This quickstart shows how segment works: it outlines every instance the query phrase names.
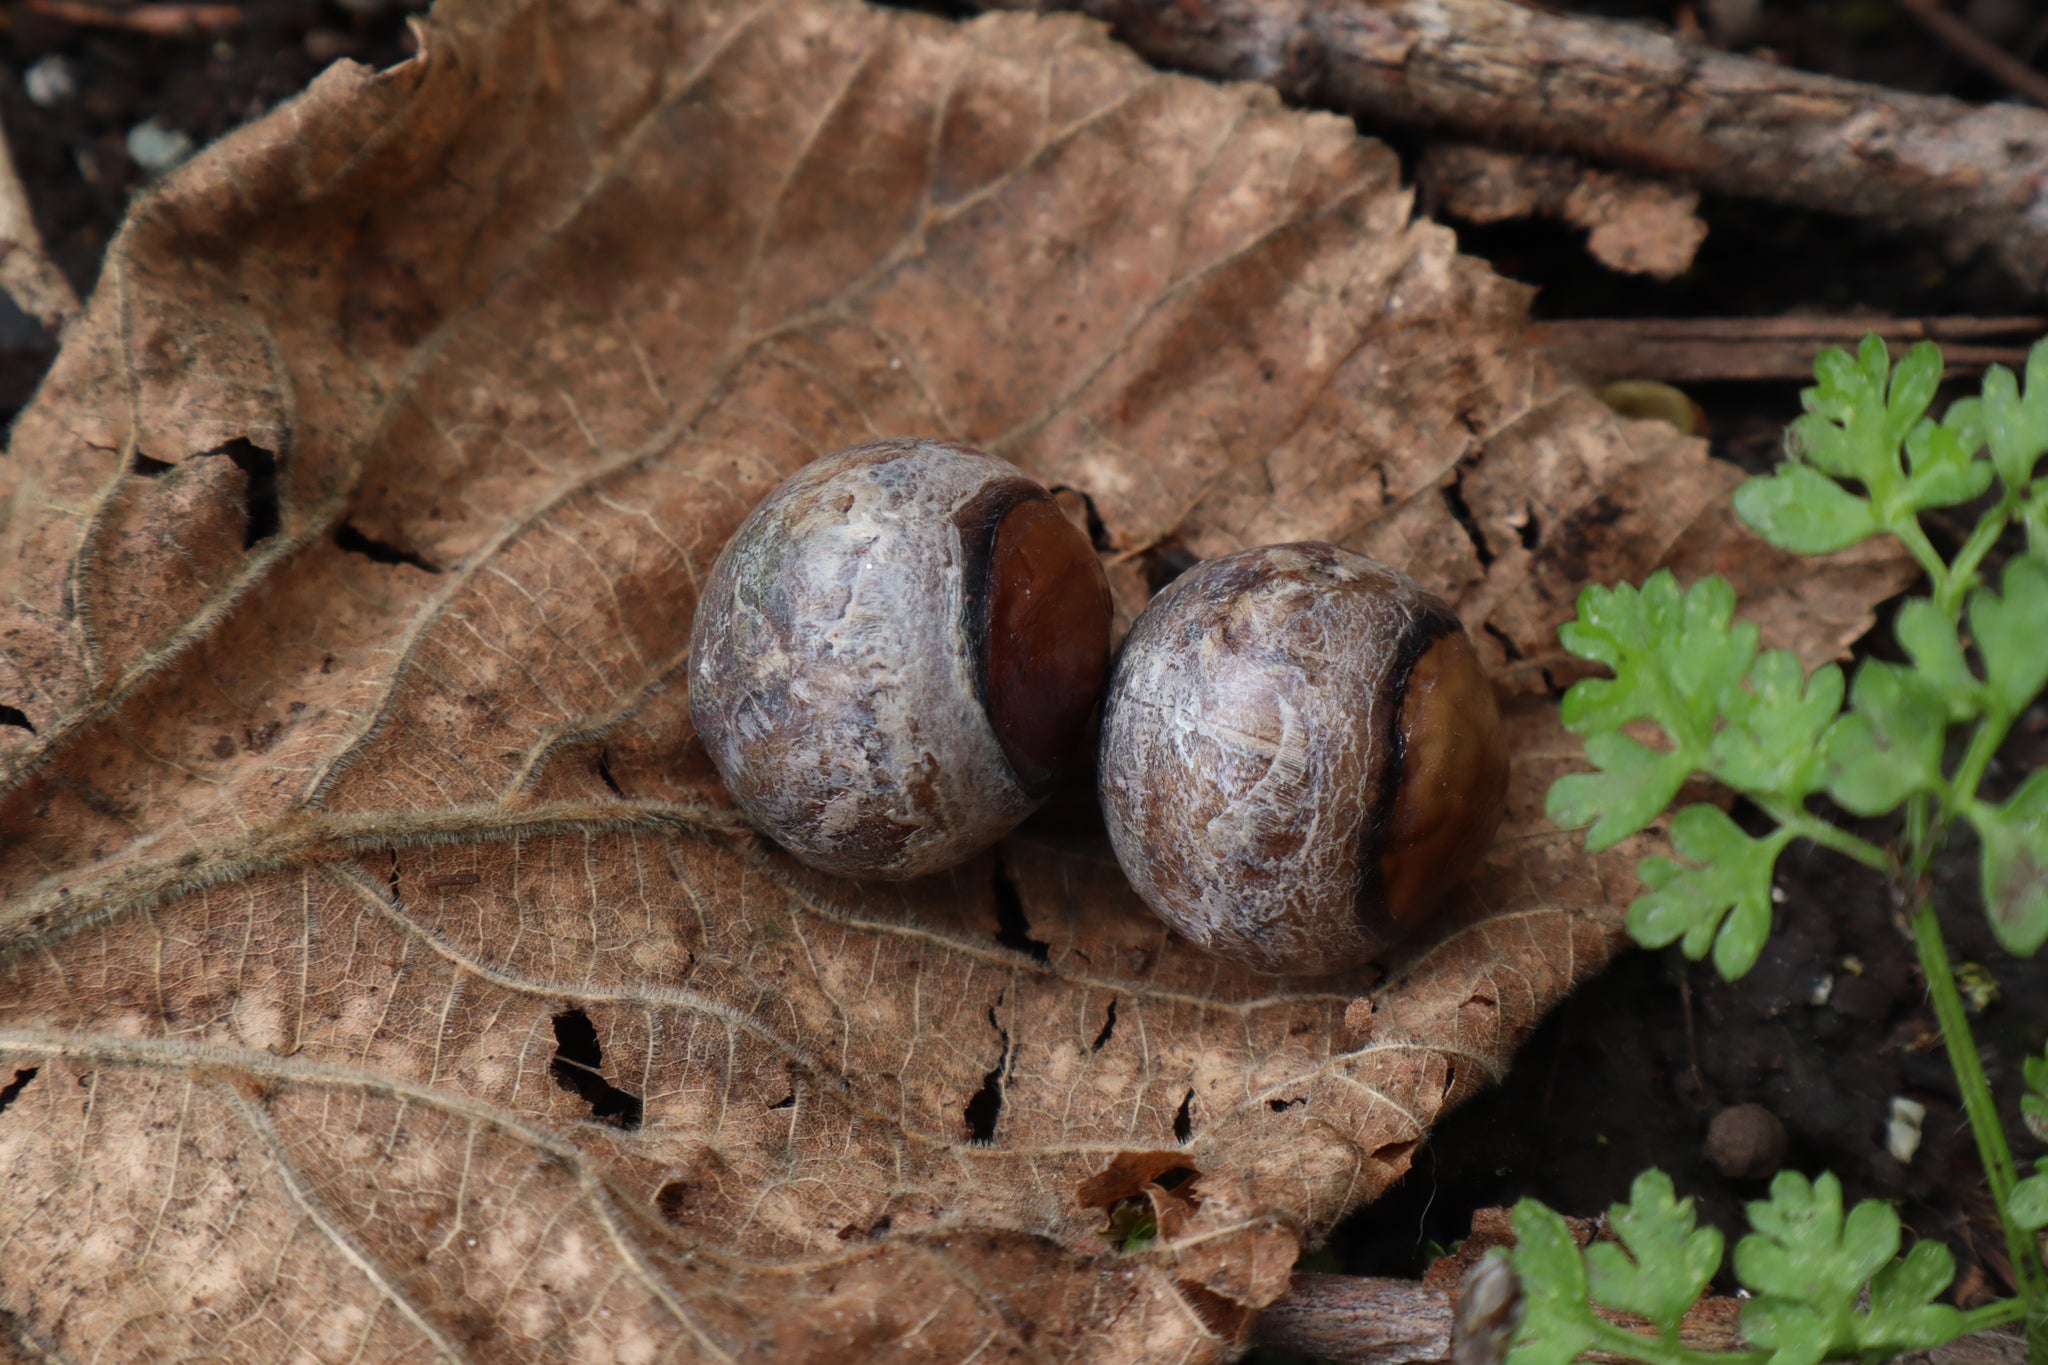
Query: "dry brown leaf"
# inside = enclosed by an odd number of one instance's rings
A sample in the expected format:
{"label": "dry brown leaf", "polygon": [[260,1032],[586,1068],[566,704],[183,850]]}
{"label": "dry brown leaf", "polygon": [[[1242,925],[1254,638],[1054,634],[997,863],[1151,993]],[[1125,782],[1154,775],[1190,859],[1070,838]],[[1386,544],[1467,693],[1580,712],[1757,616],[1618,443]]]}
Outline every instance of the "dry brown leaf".
{"label": "dry brown leaf", "polygon": [[[1199,956],[1142,911],[1095,832],[1044,821],[952,876],[876,889],[809,874],[738,829],[689,730],[682,658],[696,579],[748,506],[801,461],[856,439],[913,431],[977,442],[1093,499],[1128,613],[1142,602],[1148,546],[1194,553],[1317,535],[1402,563],[1453,598],[1507,677],[1528,687],[1580,580],[1641,575],[1723,494],[1701,444],[1615,418],[1520,343],[1525,299],[1411,214],[1393,156],[1337,119],[1283,111],[1269,92],[1154,73],[1074,17],[941,21],[821,0],[517,7],[447,0],[413,61],[381,75],[342,62],[297,101],[194,159],[138,204],[40,396],[15,429],[0,536],[0,831],[0,1321],[30,1352],[119,1360],[1220,1360],[1285,1283],[1296,1250],[1402,1174],[1437,1114],[1499,1075],[1542,1012],[1611,953],[1637,846],[1592,859],[1540,820],[1540,792],[1577,755],[1539,694],[1509,708],[1519,762],[1508,827],[1440,933],[1374,972],[1318,983],[1257,978]],[[1123,1159],[1166,1150],[1200,1178],[1157,1241],[1120,1255],[1083,1191]]]}
{"label": "dry brown leaf", "polygon": [[1566,157],[1514,152],[1465,143],[1434,142],[1425,150],[1417,175],[1432,196],[1433,208],[1481,225],[1530,216],[1554,217],[1587,231],[1587,252],[1612,270],[1672,280],[1688,271],[1708,229],[1697,213],[1699,191],[1666,182],[1626,176]]}

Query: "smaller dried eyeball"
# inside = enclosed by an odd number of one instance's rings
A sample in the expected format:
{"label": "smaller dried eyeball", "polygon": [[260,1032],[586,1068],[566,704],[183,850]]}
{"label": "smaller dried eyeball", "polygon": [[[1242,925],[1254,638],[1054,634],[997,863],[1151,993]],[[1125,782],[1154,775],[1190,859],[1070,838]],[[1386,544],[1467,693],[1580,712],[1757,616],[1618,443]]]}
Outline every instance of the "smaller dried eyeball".
{"label": "smaller dried eyeball", "polygon": [[1174,929],[1211,951],[1269,973],[1324,974],[1355,968],[1427,922],[1438,899],[1478,863],[1503,814],[1508,766],[1496,702],[1470,642],[1449,606],[1400,572],[1328,544],[1308,542],[1254,549],[1202,562],[1172,582],[1141,613],[1118,655],[1105,696],[1098,775],[1104,816],[1117,857],[1134,888]]}
{"label": "smaller dried eyeball", "polygon": [[1051,793],[1075,752],[1108,672],[1111,607],[1107,580],[1087,536],[1066,518],[1048,491],[1003,460],[944,442],[896,438],[839,451],[798,470],[757,507],[719,554],[701,595],[692,632],[690,707],[693,721],[729,791],[755,824],[801,861],[843,875],[905,880],[957,865],[1007,834]]}

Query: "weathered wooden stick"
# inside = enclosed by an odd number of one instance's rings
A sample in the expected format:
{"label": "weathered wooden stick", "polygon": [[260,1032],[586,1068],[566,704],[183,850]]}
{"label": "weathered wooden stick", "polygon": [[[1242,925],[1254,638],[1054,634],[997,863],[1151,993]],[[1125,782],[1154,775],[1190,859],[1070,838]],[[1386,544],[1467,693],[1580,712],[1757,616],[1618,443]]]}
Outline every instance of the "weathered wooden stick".
{"label": "weathered wooden stick", "polygon": [[[1445,1365],[1454,1360],[1458,1294],[1418,1281],[1297,1272],[1289,1292],[1263,1312],[1253,1330],[1253,1345],[1353,1365]],[[2027,1357],[2024,1337],[2005,1331],[1988,1331],[1967,1336],[1933,1351],[1899,1358],[1899,1365],[2021,1365]],[[1681,1331],[1688,1347],[1725,1351],[1743,1349],[1736,1327],[1739,1300],[1709,1297],[1687,1314]],[[1465,1352],[1455,1356],[1464,1365],[1473,1365]]]}
{"label": "weathered wooden stick", "polygon": [[1977,106],[1800,72],[1695,45],[1649,28],[1547,12],[1501,0],[967,0],[980,8],[1077,8],[1112,24],[1119,36],[1155,63],[1215,77],[1264,81],[1297,103],[1339,109],[1373,121],[1446,130],[1482,141],[1580,156],[1643,175],[1675,179],[1724,193],[1774,200],[1941,235],[1958,257],[1987,249],[2031,292],[2048,285],[2048,112],[2016,105]]}
{"label": "weathered wooden stick", "polygon": [[1453,1312],[1451,1294],[1410,1280],[1372,1278],[1298,1271],[1287,1294],[1261,1312],[1252,1339],[1259,1346],[1330,1360],[1373,1365],[1404,1365],[1408,1362],[1433,1362],[1450,1360]]}

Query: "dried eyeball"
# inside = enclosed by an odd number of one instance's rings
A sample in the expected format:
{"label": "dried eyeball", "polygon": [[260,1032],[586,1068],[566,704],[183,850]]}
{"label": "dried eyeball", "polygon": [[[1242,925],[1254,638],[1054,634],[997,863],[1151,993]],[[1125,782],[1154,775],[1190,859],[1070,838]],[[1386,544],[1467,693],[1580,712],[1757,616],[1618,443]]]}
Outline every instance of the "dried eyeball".
{"label": "dried eyeball", "polygon": [[1138,617],[1118,656],[1105,697],[1098,773],[1104,815],[1117,857],[1135,889],[1175,929],[1207,949],[1267,973],[1325,974],[1356,967],[1426,922],[1440,896],[1478,863],[1502,816],[1509,767],[1494,696],[1470,642],[1448,606],[1400,572],[1325,543],[1262,547],[1199,563],[1166,587]]}
{"label": "dried eyeball", "polygon": [[1079,744],[1108,670],[1111,609],[1107,580],[1086,535],[1066,518],[1048,491],[1003,460],[943,442],[894,438],[840,451],[798,470],[755,509],[719,554],[697,606],[690,667],[692,719],[728,789],[751,820],[801,861],[843,875],[904,880],[963,862],[1009,832],[1052,792]]}

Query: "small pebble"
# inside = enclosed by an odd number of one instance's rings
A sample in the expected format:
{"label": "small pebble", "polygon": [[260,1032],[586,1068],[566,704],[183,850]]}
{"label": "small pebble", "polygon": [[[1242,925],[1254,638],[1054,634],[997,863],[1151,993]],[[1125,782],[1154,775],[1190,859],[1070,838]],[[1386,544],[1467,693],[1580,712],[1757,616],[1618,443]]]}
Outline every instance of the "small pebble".
{"label": "small pebble", "polygon": [[152,118],[131,128],[126,137],[126,149],[131,160],[147,175],[153,177],[162,175],[190,156],[195,149],[193,141],[186,133]]}
{"label": "small pebble", "polygon": [[1890,1102],[1890,1113],[1886,1127],[1886,1147],[1891,1156],[1902,1164],[1910,1163],[1917,1151],[1922,1139],[1922,1127],[1926,1112],[1925,1106],[1907,1098],[1894,1096]]}
{"label": "small pebble", "polygon": [[71,62],[61,54],[51,54],[38,61],[23,73],[23,87],[30,101],[41,108],[53,108],[69,103],[78,93],[77,73]]}
{"label": "small pebble", "polygon": [[1706,1157],[1726,1179],[1758,1182],[1775,1175],[1785,1160],[1789,1140],[1782,1122],[1761,1104],[1747,1103],[1722,1109],[1710,1122],[1704,1150]]}

